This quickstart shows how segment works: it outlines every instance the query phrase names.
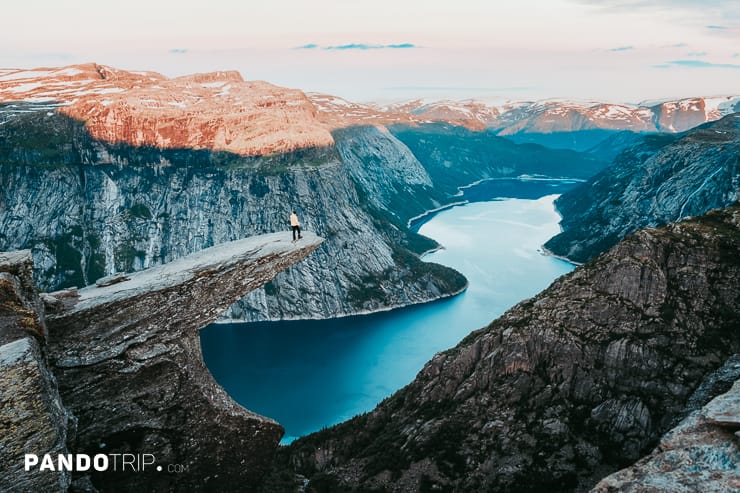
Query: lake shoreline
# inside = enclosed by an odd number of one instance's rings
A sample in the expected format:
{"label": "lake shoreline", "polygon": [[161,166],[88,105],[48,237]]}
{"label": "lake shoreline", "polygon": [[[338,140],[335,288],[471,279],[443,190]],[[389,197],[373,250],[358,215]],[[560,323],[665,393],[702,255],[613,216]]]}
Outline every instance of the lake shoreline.
{"label": "lake shoreline", "polygon": [[410,382],[434,355],[455,345],[472,331],[487,325],[513,306],[545,289],[553,280],[574,268],[574,264],[543,255],[540,245],[557,232],[559,216],[553,212],[553,201],[568,186],[520,185],[518,180],[504,185],[483,185],[475,193],[478,198],[497,196],[509,191],[513,197],[502,200],[477,200],[430,217],[419,231],[438,242],[440,246],[425,255],[423,261],[443,265],[462,273],[466,280],[465,287],[426,301],[343,314],[330,318],[302,318],[244,323],[238,320],[223,320],[200,331],[204,361],[215,379],[236,402],[259,414],[275,419],[286,428],[282,444],[371,410],[380,402]]}
{"label": "lake shoreline", "polygon": [[[547,248],[543,244],[540,248],[543,255],[558,259],[563,261],[568,262],[576,266],[580,266],[584,264],[573,260],[572,260],[565,256],[559,255],[556,254]],[[563,218],[554,200],[553,204],[554,210],[559,217],[558,225],[561,233],[564,231],[561,225]]]}
{"label": "lake shoreline", "polygon": [[[241,319],[220,319],[213,323],[216,325],[224,325],[269,322],[298,321],[305,320],[333,320],[347,318],[355,316],[364,316],[432,303],[454,297],[466,291],[470,285],[467,276],[465,284],[461,289],[452,292],[407,304],[395,304],[376,309],[347,312],[341,312],[329,317],[296,317],[250,321],[245,321]],[[475,203],[516,199],[516,197],[495,197],[485,201],[475,201],[465,200],[451,203],[424,212],[408,220],[409,229],[418,231],[425,223],[433,219],[438,213],[446,211],[455,207],[462,207]],[[487,182],[503,181],[520,182],[553,182],[558,183],[581,182],[586,181],[574,178],[554,178],[542,176],[535,176],[524,175],[517,177],[505,177],[485,178],[457,187],[459,193]],[[572,261],[565,257],[556,255],[545,248],[543,244],[540,248],[539,253],[544,256],[555,258],[577,266],[582,264]],[[437,246],[418,255],[421,260],[433,253],[447,249],[443,244]],[[554,210],[562,220],[562,216],[553,202]]]}
{"label": "lake shoreline", "polygon": [[[361,316],[361,317],[419,306],[433,303],[451,298],[461,294],[467,290],[469,286],[469,282],[466,277],[465,285],[461,288],[452,292],[437,296],[430,299],[407,304],[399,304],[373,310],[365,310],[349,313],[341,313],[335,316],[329,317],[309,317],[291,318],[273,319],[245,322],[238,319],[219,319],[211,325],[239,325],[256,323],[285,322],[315,321],[328,320],[337,320],[349,318],[356,316]],[[438,248],[428,252],[431,253],[445,248]]]}

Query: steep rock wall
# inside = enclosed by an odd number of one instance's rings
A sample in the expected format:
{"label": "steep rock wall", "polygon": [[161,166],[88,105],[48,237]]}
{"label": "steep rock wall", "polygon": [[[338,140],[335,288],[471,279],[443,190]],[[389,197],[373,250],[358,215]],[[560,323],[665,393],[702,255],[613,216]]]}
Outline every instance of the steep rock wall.
{"label": "steep rock wall", "polygon": [[[393,225],[378,215],[384,201],[371,204],[366,201],[367,194],[352,177],[352,166],[343,164],[333,147],[273,158],[229,161],[226,165],[215,164],[213,158],[182,150],[181,154],[92,148],[89,152],[105,158],[109,165],[1,166],[0,175],[3,191],[0,197],[0,244],[5,248],[32,247],[38,271],[37,282],[44,288],[86,285],[104,275],[149,267],[225,241],[258,234],[288,230],[287,218],[291,209],[297,209],[304,226],[326,237],[326,243],[304,264],[281,274],[264,289],[257,290],[229,310],[225,318],[248,321],[287,318],[324,318],[422,302],[459,292],[466,285],[463,277],[451,269],[420,262],[407,248],[422,252],[435,244]],[[399,148],[391,136],[373,135],[373,142],[383,147],[383,160],[397,160],[398,181],[413,176],[422,188],[429,180],[401,144]],[[383,167],[363,171],[368,180],[383,175]],[[395,198],[415,183],[392,189]]]}
{"label": "steep rock wall", "polygon": [[740,487],[740,476],[737,471],[740,460],[740,446],[737,433],[740,428],[740,380],[737,380],[729,391],[715,398],[701,409],[696,411],[663,436],[653,452],[630,467],[617,472],[603,479],[593,488],[592,493],[657,491],[719,493],[738,491]]}
{"label": "steep rock wall", "polygon": [[421,212],[439,207],[447,198],[433,187],[433,183],[427,171],[408,147],[383,126],[366,126],[335,130],[334,134],[338,152],[353,179],[363,191],[364,196],[373,208],[386,211],[398,221],[405,222],[408,218]]}
{"label": "steep rock wall", "polygon": [[689,216],[699,215],[713,208],[728,206],[740,199],[740,113],[736,113],[680,136],[651,136],[617,156],[612,165],[577,188],[561,196],[555,203],[564,219],[560,222],[564,231],[547,242],[545,246],[554,253],[582,263],[611,247],[628,234],[644,227],[653,227]]}

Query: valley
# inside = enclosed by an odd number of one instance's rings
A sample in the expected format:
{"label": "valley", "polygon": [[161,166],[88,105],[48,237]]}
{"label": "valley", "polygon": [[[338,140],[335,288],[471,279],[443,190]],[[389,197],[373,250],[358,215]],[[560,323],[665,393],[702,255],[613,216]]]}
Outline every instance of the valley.
{"label": "valley", "polygon": [[[67,491],[126,491],[149,486],[162,491],[187,491],[203,487],[263,492],[586,491],[600,482],[625,484],[665,459],[656,447],[677,423],[717,423],[694,415],[732,388],[739,341],[740,96],[689,97],[632,104],[562,99],[536,101],[418,100],[392,103],[362,103],[243,78],[239,72],[221,71],[173,77],[91,63],[54,68],[0,69],[0,252],[0,357],[3,379],[3,446],[14,473],[0,474],[2,489],[17,475],[23,487]],[[183,476],[81,473],[41,476],[19,469],[27,435],[43,450],[120,452],[149,448],[168,461],[193,467]],[[307,241],[288,244],[290,211],[300,217]],[[709,452],[737,457],[737,442],[709,445]],[[685,460],[672,465],[681,476],[697,466]]]}
{"label": "valley", "polygon": [[236,401],[261,414],[273,417],[286,428],[284,443],[371,410],[381,401],[408,383],[434,354],[456,344],[474,328],[483,326],[522,299],[533,295],[573,267],[566,262],[540,255],[540,245],[558,231],[558,217],[552,205],[555,196],[575,184],[549,181],[529,182],[514,179],[484,183],[467,191],[463,198],[477,197],[481,201],[440,212],[422,223],[419,233],[437,240],[444,248],[422,257],[425,262],[436,262],[461,272],[469,282],[466,291],[450,299],[375,314],[323,320],[211,325],[201,332],[204,361],[216,379]]}

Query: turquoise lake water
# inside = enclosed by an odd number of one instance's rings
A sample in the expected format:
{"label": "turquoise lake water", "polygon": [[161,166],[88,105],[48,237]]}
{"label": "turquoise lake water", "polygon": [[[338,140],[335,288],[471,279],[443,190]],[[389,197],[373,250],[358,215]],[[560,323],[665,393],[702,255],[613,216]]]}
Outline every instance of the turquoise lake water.
{"label": "turquoise lake water", "polygon": [[[454,346],[471,331],[485,326],[512,306],[544,289],[557,277],[572,270],[573,264],[540,254],[540,246],[559,231],[559,218],[553,206],[556,195],[572,187],[572,182],[520,182],[510,180],[484,183],[465,191],[465,198],[488,201],[457,206],[436,214],[419,227],[419,232],[436,240],[446,248],[425,256],[424,260],[451,266],[464,274],[469,281],[468,290],[453,298],[376,314],[317,321],[297,321],[212,325],[200,331],[204,360],[215,378],[237,402],[249,409],[277,420],[287,429],[283,443],[370,410],[383,399],[409,382],[435,353]],[[503,199],[506,195],[524,197]]]}

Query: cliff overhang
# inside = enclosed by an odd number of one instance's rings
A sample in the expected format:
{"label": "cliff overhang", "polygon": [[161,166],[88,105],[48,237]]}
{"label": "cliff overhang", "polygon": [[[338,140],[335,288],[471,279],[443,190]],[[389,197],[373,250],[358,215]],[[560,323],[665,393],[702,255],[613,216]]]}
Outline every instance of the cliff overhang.
{"label": "cliff overhang", "polygon": [[[2,414],[14,415],[29,407],[35,414],[15,421],[39,424],[33,431],[14,428],[3,434],[3,450],[17,454],[4,460],[0,477],[20,477],[28,487],[65,491],[70,481],[104,490],[185,490],[207,486],[222,490],[255,486],[268,466],[284,430],[277,422],[246,410],[233,401],[214,380],[203,363],[198,331],[216,320],[234,301],[271,280],[276,274],[307,257],[324,239],[305,231],[303,239],[294,244],[287,233],[269,234],[221,244],[157,267],[130,274],[109,277],[80,290],[73,289],[42,295],[43,307],[32,285],[30,252],[5,254],[0,263],[4,284],[14,287],[15,298],[2,299],[2,306],[18,306],[15,318],[3,318],[1,353],[19,356],[0,360],[7,387],[25,385],[13,399],[2,399]],[[47,471],[23,471],[23,453],[56,454],[69,452],[77,454],[152,454],[158,467],[133,472],[92,471],[87,475],[51,474]],[[19,370],[35,378],[12,379]],[[75,431],[67,424],[77,424]]]}

